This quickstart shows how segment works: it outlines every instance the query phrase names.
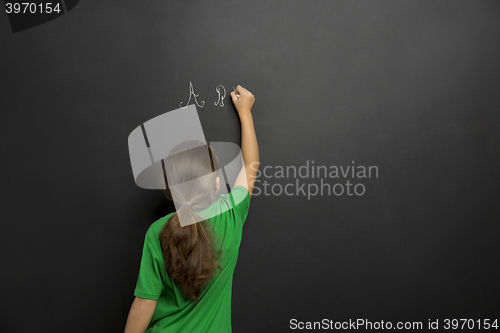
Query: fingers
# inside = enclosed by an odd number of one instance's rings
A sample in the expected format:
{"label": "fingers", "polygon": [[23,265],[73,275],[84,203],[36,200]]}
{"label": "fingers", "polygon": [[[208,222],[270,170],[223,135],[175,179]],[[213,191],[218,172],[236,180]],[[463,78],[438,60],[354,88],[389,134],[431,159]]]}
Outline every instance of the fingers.
{"label": "fingers", "polygon": [[240,85],[238,85],[235,90],[236,93],[242,95],[244,93],[250,92],[249,91]]}
{"label": "fingers", "polygon": [[236,93],[237,92],[233,91],[230,93],[231,98],[234,104],[235,102],[236,104],[236,102],[238,98],[236,95]]}
{"label": "fingers", "polygon": [[249,91],[245,88],[240,85],[238,85],[230,94],[233,102],[239,113],[241,109],[242,110],[250,110],[253,106],[255,99],[254,95]]}
{"label": "fingers", "polygon": [[252,93],[245,88],[240,85],[239,85],[235,88],[234,92],[235,92],[237,97],[249,97],[254,100],[254,97]]}

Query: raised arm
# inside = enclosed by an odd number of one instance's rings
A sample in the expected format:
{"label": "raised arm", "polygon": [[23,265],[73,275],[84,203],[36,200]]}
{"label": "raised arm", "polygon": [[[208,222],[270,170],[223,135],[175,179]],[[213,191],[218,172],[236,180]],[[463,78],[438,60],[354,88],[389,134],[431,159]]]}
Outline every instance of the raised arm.
{"label": "raised arm", "polygon": [[237,178],[234,186],[240,185],[246,187],[251,195],[253,191],[257,173],[260,163],[259,150],[252,115],[251,110],[253,106],[255,99],[254,95],[251,92],[239,85],[231,93],[231,97],[239,116],[241,124],[241,147],[243,162],[242,168]]}

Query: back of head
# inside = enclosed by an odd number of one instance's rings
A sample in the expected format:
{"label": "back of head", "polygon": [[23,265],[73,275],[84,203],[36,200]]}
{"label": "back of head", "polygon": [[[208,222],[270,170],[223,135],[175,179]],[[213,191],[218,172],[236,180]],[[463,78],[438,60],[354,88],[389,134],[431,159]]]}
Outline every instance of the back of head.
{"label": "back of head", "polygon": [[165,224],[160,234],[160,240],[162,247],[166,270],[171,279],[180,287],[186,296],[197,301],[203,287],[211,281],[215,268],[220,268],[217,261],[221,254],[215,247],[214,234],[208,222],[196,215],[195,211],[203,209],[213,203],[218,192],[219,184],[218,175],[219,165],[217,156],[211,147],[205,143],[197,141],[186,141],[174,147],[165,160],[165,196],[174,202],[178,209]]}

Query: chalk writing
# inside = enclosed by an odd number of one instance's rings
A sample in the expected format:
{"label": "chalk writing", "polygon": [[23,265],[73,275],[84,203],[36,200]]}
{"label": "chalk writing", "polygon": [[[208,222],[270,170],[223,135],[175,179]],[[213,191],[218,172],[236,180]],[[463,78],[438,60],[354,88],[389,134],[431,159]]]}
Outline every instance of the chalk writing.
{"label": "chalk writing", "polygon": [[197,97],[200,95],[194,93],[194,89],[190,80],[189,97],[189,98],[186,104],[187,105],[183,107],[182,104],[182,102],[179,104],[181,108],[185,108],[188,106],[191,99],[191,95],[193,95],[197,106],[201,107],[202,109],[205,103],[206,102],[202,101],[200,106],[199,102],[198,104]]}
{"label": "chalk writing", "polygon": [[[224,99],[226,95],[226,91],[224,87],[222,85],[218,85],[215,89],[218,94],[218,98],[217,102],[214,102],[215,106],[220,105],[220,107],[223,107],[224,105]],[[223,93],[221,95],[221,91],[222,89]]]}

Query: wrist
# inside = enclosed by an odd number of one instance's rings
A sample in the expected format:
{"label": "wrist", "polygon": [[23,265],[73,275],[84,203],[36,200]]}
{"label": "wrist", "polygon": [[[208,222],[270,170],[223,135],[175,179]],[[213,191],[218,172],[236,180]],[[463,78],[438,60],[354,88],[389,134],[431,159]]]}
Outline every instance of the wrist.
{"label": "wrist", "polygon": [[238,111],[238,116],[239,114],[240,120],[242,120],[248,118],[252,118],[251,110],[247,109],[249,110],[244,110]]}

